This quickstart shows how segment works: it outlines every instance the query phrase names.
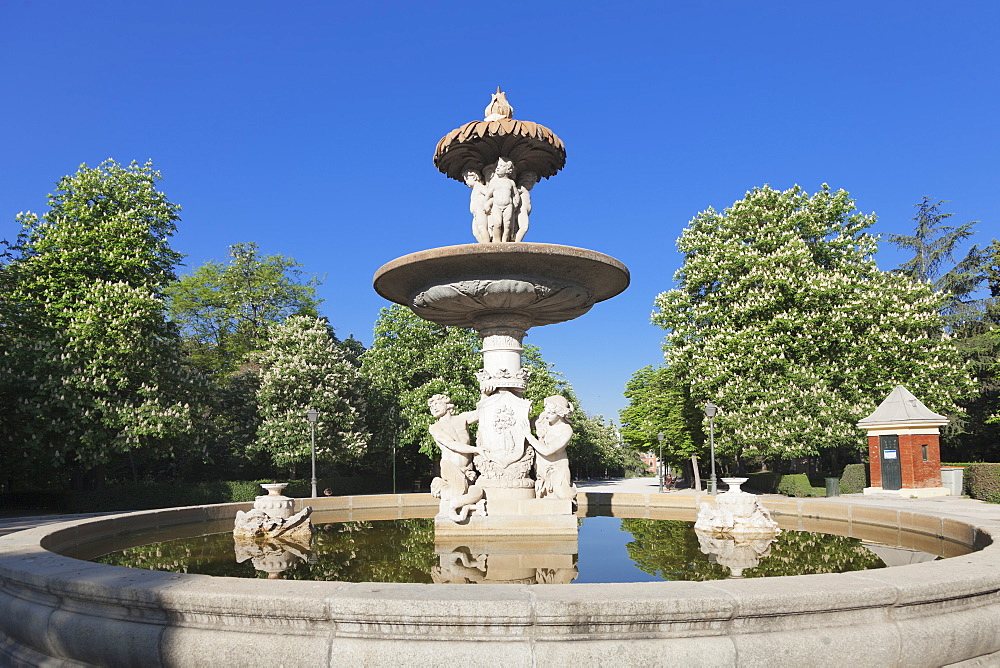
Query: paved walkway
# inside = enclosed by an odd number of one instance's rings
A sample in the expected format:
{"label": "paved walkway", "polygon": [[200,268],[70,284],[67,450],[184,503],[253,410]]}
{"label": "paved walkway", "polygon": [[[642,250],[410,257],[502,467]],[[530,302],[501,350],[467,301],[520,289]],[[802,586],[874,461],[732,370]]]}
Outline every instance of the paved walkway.
{"label": "paved walkway", "polygon": [[[1000,521],[1000,504],[991,504],[963,497],[951,496],[920,499],[904,498],[890,494],[872,495],[851,494],[822,499],[827,502],[842,503],[857,503],[885,507],[895,507],[911,511],[922,511],[984,521]],[[576,483],[580,491],[643,494],[658,493],[659,489],[657,479],[652,477],[581,481]],[[114,513],[88,513],[86,514],[60,515],[0,516],[0,536],[41,525],[92,517]],[[667,495],[695,495],[695,489],[668,490]],[[760,495],[764,498],[771,495]]]}

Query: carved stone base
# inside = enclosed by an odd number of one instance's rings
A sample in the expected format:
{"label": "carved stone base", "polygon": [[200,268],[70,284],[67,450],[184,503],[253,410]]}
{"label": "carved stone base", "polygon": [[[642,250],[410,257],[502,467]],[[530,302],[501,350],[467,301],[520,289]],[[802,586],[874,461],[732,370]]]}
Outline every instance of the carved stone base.
{"label": "carved stone base", "polygon": [[475,536],[463,538],[447,538],[435,540],[435,551],[440,561],[440,566],[435,573],[435,582],[446,582],[511,583],[515,582],[556,584],[572,582],[577,576],[576,564],[578,551],[576,535],[569,537],[547,537],[533,538],[507,537],[500,539],[483,536]]}
{"label": "carved stone base", "polygon": [[[465,522],[459,523],[443,518],[435,517],[435,538],[473,536],[478,534],[496,536],[576,536],[578,523],[575,514],[549,514],[493,515],[484,516],[473,515]],[[535,502],[545,500],[531,500]]]}

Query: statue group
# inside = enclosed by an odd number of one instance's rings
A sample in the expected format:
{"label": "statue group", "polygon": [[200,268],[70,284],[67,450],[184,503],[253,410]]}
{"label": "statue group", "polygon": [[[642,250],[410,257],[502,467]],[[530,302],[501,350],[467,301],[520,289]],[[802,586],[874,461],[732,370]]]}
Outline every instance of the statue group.
{"label": "statue group", "polygon": [[496,164],[487,166],[482,174],[472,168],[464,172],[465,183],[472,189],[470,208],[473,234],[478,243],[521,242],[528,229],[531,210],[530,192],[539,179],[534,172],[527,171],[515,178],[513,162],[500,157]]}
{"label": "statue group", "polygon": [[[428,429],[441,451],[441,475],[432,481],[432,494],[441,500],[439,516],[463,523],[472,513],[488,516],[487,491],[491,489],[510,489],[533,490],[535,498],[554,498],[574,501],[577,491],[572,481],[566,450],[573,431],[568,419],[573,411],[572,405],[559,394],[544,399],[544,410],[533,420],[528,419],[529,401],[509,392],[501,390],[483,398],[477,410],[457,413],[450,397],[438,394],[428,400],[431,415],[437,419]],[[480,427],[474,446],[468,428],[481,420],[488,421],[487,428]]]}

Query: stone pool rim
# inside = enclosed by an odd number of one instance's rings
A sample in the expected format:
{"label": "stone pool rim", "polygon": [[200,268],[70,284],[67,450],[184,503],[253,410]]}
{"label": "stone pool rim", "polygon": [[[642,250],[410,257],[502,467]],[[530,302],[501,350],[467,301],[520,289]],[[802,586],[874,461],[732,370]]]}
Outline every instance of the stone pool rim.
{"label": "stone pool rim", "polygon": [[[250,502],[132,512],[39,527],[0,537],[0,656],[9,662],[34,664],[61,659],[85,665],[180,665],[283,660],[307,665],[372,664],[388,661],[430,665],[467,661],[489,664],[528,665],[573,662],[660,663],[738,665],[830,662],[863,665],[942,665],[1000,653],[1000,547],[992,539],[1000,530],[1000,519],[976,519],[923,509],[910,511],[897,504],[766,497],[765,505],[781,519],[830,520],[859,526],[898,528],[982,548],[967,555],[907,566],[847,573],[734,580],[555,585],[466,585],[274,581],[146,571],[80,561],[55,552],[103,536],[231,517]],[[385,494],[296,500],[320,510],[350,510],[352,520],[423,516],[437,507],[429,494]],[[581,493],[580,504],[654,519],[659,509],[695,509],[708,495],[601,493]]]}

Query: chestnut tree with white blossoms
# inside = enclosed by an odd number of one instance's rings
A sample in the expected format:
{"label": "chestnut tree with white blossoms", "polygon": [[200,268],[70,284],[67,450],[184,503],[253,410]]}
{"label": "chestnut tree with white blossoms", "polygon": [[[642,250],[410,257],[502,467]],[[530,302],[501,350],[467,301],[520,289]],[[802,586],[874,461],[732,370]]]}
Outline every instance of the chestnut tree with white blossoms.
{"label": "chestnut tree with white blossoms", "polygon": [[944,295],[901,274],[880,271],[873,260],[878,240],[867,232],[876,216],[860,214],[846,191],[833,191],[825,185],[812,196],[797,186],[782,192],[766,186],[754,189],[721,213],[709,208],[692,219],[677,242],[686,260],[674,277],[679,287],[656,296],[653,323],[667,330],[664,345],[666,363],[682,376],[695,403],[712,402],[722,408],[715,420],[715,445],[719,455],[759,461],[811,457],[834,447],[855,452],[865,447],[864,433],[855,423],[872,412],[897,384],[903,384],[933,411],[948,415],[961,413],[955,402],[972,389],[972,381],[958,352],[946,341],[939,310]]}
{"label": "chestnut tree with white blossoms", "polygon": [[330,474],[329,466],[348,466],[356,462],[364,452],[368,439],[365,427],[365,406],[359,370],[350,360],[323,319],[310,316],[291,316],[270,328],[266,350],[260,354],[261,375],[258,398],[261,423],[252,450],[265,453],[275,466],[287,468],[292,478],[309,468],[311,457],[311,429],[306,414],[311,407],[319,412],[315,433],[317,465],[325,467],[324,474]]}
{"label": "chestnut tree with white blossoms", "polygon": [[22,229],[3,266],[4,303],[0,311],[0,439],[4,473],[58,481],[60,472],[71,471],[75,483],[100,484],[107,465],[127,458],[135,475],[138,454],[145,460],[195,457],[206,387],[204,379],[183,362],[177,330],[166,320],[163,292],[182,256],[167,243],[175,231],[179,208],[156,189],[161,176],[149,163],[124,166],[110,160],[93,169],[83,164],[75,174],[62,178],[49,198],[49,210],[43,214],[23,213],[17,217]]}

